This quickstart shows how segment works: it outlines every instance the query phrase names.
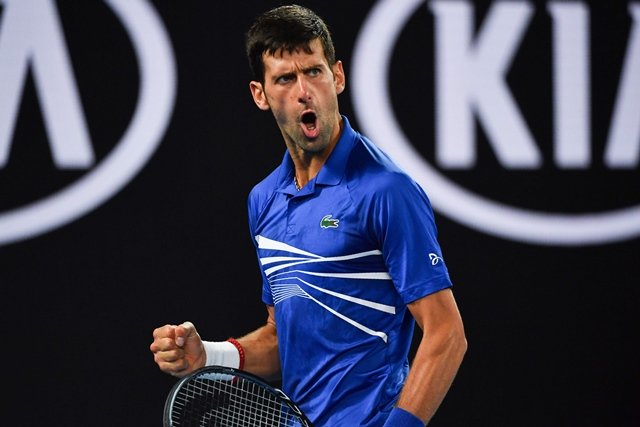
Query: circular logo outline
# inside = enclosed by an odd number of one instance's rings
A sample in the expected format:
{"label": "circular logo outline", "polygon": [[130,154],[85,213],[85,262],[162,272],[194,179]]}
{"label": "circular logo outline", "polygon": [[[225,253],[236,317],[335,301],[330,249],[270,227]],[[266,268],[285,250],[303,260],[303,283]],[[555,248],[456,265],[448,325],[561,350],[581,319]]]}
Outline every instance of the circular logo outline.
{"label": "circular logo outline", "polygon": [[116,14],[126,29],[133,44],[140,72],[140,88],[134,114],[127,129],[115,148],[93,171],[61,190],[38,201],[0,214],[0,245],[33,237],[60,227],[86,214],[101,205],[127,185],[148,161],[159,145],[171,119],[177,90],[177,71],[171,41],[158,14],[146,0],[104,0]]}
{"label": "circular logo outline", "polygon": [[387,83],[390,60],[397,38],[405,24],[424,0],[379,0],[373,7],[360,30],[355,44],[352,62],[353,71],[352,98],[355,112],[364,132],[422,186],[427,190],[434,209],[450,218],[477,231],[507,239],[544,245],[573,246],[610,243],[640,236],[640,205],[599,213],[568,214],[533,211],[502,204],[482,197],[450,181],[429,164],[413,146],[401,130],[390,102]]}

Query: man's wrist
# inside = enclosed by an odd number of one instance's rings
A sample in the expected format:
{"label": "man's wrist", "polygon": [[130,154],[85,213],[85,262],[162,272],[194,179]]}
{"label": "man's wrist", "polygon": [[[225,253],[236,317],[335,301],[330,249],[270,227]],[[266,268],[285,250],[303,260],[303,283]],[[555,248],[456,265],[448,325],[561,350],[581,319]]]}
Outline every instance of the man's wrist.
{"label": "man's wrist", "polygon": [[238,369],[242,369],[243,361],[244,357],[241,357],[241,353],[236,344],[229,341],[216,342],[206,341],[202,341],[206,355],[205,366],[214,366],[212,365],[228,367]]}
{"label": "man's wrist", "polygon": [[384,425],[384,427],[424,427],[425,425],[423,421],[413,414],[403,409],[398,407],[394,407],[391,412]]}

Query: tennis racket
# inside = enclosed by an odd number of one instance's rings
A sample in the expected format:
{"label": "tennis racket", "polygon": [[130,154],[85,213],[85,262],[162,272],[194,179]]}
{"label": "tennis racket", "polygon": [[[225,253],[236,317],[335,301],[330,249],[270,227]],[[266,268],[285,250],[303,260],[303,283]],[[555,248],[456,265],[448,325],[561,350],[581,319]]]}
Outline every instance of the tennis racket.
{"label": "tennis racket", "polygon": [[218,366],[208,366],[195,371],[177,382],[171,390],[165,402],[164,415],[164,427],[307,427],[312,427],[311,423],[293,401],[279,389],[271,386],[259,377],[237,369]]}

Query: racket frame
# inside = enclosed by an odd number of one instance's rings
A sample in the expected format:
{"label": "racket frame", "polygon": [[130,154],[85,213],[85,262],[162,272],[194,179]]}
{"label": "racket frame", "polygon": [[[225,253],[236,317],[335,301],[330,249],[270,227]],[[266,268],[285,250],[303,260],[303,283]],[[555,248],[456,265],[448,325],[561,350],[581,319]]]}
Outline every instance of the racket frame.
{"label": "racket frame", "polygon": [[163,427],[174,427],[172,418],[175,399],[182,388],[196,377],[207,375],[217,375],[235,377],[229,380],[234,381],[236,376],[249,381],[275,397],[278,402],[287,406],[293,413],[299,417],[302,423],[300,427],[313,427],[310,421],[294,401],[290,398],[280,389],[271,385],[261,377],[240,369],[221,366],[214,365],[202,367],[196,370],[177,381],[171,389],[166,399],[164,408],[163,423]]}

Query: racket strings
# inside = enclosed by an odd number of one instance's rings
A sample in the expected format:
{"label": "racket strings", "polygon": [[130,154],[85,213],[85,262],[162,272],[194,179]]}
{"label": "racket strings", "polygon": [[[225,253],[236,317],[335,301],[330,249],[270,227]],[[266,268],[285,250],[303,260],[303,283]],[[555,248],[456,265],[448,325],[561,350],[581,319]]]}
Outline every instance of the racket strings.
{"label": "racket strings", "polygon": [[174,426],[195,427],[271,427],[277,426],[290,427],[302,425],[300,418],[278,395],[253,382],[238,376],[221,375],[209,376],[195,377],[185,384],[176,396],[173,405],[172,421]]}

